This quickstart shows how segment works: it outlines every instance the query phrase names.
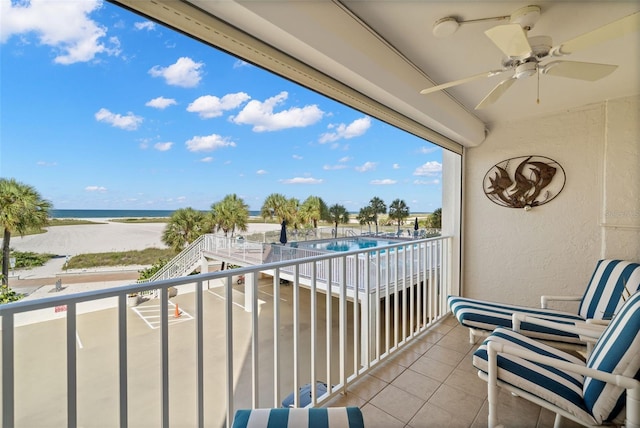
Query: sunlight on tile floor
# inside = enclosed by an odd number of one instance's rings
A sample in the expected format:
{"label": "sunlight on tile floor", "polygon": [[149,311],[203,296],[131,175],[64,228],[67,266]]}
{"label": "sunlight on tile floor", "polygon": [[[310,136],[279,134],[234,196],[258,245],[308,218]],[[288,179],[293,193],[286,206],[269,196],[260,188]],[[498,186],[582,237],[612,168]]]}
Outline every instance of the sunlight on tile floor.
{"label": "sunlight on tile floor", "polygon": [[[472,365],[471,357],[477,346],[470,344],[467,328],[460,327],[454,317],[448,317],[414,343],[404,348],[388,361],[348,388],[348,394],[332,401],[328,406],[359,406],[362,410],[367,428],[421,428],[426,427],[441,428],[448,427],[481,428],[487,426],[487,384],[477,376],[477,372]],[[539,428],[553,427],[554,414],[520,398],[514,397],[507,393],[501,393],[500,420],[506,427]],[[572,428],[580,426],[570,421],[565,421],[565,428]]]}

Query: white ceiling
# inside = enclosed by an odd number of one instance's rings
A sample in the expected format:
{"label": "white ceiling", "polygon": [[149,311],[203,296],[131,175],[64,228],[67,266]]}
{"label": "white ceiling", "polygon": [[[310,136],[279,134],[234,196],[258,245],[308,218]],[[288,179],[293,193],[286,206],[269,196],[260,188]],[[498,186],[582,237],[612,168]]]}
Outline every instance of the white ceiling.
{"label": "white ceiling", "polygon": [[566,60],[616,64],[620,66],[612,74],[596,82],[588,82],[549,75],[540,76],[540,104],[536,104],[537,80],[535,76],[517,82],[494,104],[483,110],[473,109],[497,83],[508,77],[508,73],[450,88],[445,92],[420,96],[421,89],[487,71],[501,68],[502,53],[483,32],[488,29],[507,22],[483,22],[464,24],[449,38],[436,38],[432,32],[434,22],[448,15],[463,20],[508,15],[521,7],[533,4],[540,6],[542,15],[528,36],[548,35],[556,45],[640,10],[639,1],[548,1],[526,2],[514,1],[472,2],[450,1],[446,2],[389,0],[381,1],[348,0],[320,1],[307,0],[289,1],[233,1],[183,0],[282,51],[414,120],[424,124],[466,146],[478,145],[484,138],[484,127],[490,130],[495,123],[549,114],[611,99],[640,93],[640,33],[636,32],[572,54]]}

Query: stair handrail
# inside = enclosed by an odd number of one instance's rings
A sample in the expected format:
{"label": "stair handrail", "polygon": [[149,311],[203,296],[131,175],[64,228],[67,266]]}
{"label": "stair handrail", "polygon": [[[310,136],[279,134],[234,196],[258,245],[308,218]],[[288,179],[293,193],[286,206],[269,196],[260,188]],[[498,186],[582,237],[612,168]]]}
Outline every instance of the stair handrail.
{"label": "stair handrail", "polygon": [[[172,259],[153,275],[149,278],[143,280],[139,280],[139,283],[155,281],[161,279],[168,279],[163,276],[176,267],[183,266],[182,270],[194,265],[195,262],[200,260],[203,248],[208,240],[210,240],[213,234],[203,234],[196,239]],[[182,271],[182,275],[176,275],[178,276],[182,276],[187,273]],[[173,278],[177,276],[169,276]]]}

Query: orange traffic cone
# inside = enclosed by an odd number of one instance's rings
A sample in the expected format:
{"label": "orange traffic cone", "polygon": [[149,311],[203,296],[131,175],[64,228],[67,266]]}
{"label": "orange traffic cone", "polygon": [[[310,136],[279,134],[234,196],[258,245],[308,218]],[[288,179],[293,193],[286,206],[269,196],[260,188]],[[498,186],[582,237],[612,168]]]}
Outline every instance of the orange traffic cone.
{"label": "orange traffic cone", "polygon": [[179,318],[180,317],[180,313],[178,305],[176,303],[175,307],[175,311],[174,316],[175,318]]}

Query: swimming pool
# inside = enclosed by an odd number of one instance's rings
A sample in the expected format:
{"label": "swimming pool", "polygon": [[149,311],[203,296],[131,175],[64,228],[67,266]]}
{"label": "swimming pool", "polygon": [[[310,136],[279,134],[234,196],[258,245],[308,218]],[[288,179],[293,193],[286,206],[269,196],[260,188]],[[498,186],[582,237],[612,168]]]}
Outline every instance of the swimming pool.
{"label": "swimming pool", "polygon": [[299,248],[313,249],[322,251],[341,252],[372,248],[396,244],[401,242],[387,239],[367,238],[344,238],[325,241],[316,241],[298,242],[296,246]]}

